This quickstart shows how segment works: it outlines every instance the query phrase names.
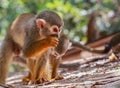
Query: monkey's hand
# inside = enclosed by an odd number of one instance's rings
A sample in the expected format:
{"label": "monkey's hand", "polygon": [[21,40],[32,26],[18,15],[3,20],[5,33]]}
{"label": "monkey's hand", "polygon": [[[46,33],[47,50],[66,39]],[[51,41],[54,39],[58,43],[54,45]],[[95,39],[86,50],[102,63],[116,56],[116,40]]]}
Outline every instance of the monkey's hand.
{"label": "monkey's hand", "polygon": [[109,57],[109,61],[112,61],[119,60],[120,48],[120,44],[117,45],[113,47],[112,48],[112,52],[110,56]]}
{"label": "monkey's hand", "polygon": [[57,47],[58,43],[58,41],[59,41],[57,37],[50,36],[43,40],[43,43],[45,43],[47,47]]}
{"label": "monkey's hand", "polygon": [[111,62],[119,59],[113,52],[109,57],[109,61]]}
{"label": "monkey's hand", "polygon": [[29,42],[27,47],[26,45],[26,49],[25,47],[23,51],[25,57],[29,58],[34,57],[35,57],[44,53],[48,48],[55,47],[58,45],[58,38],[51,36],[50,36],[46,38],[38,41],[32,42],[30,45]]}

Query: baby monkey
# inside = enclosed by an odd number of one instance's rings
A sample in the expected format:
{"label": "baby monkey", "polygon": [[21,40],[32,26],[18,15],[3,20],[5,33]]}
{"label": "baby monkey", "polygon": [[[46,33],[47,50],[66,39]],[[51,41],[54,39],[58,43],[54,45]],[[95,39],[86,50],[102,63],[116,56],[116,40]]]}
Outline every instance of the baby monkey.
{"label": "baby monkey", "polygon": [[[35,74],[33,76],[35,77],[31,77],[31,76],[30,72],[24,79],[23,77],[23,83],[26,84],[37,84],[41,83],[46,82],[49,80],[50,81],[58,80],[59,79],[63,79],[63,77],[57,73],[59,65],[61,61],[62,57],[68,49],[70,45],[70,43],[68,37],[62,34],[59,39],[59,43],[56,48],[51,48],[49,49],[43,54],[35,61],[31,60],[31,62],[28,62],[32,64],[36,63],[34,68],[32,69],[35,69],[34,72],[31,73]],[[33,78],[32,80],[30,79]]]}
{"label": "baby monkey", "polygon": [[[56,71],[58,68],[60,60],[56,58],[56,53],[59,57],[60,55],[58,51],[57,53],[57,50],[59,46],[58,44],[59,42],[59,38],[62,30],[63,22],[63,21],[55,12],[51,11],[43,10],[45,11],[42,11],[38,14],[37,15],[31,14],[23,14],[19,16],[12,22],[7,31],[7,33],[1,47],[0,56],[0,82],[1,84],[5,84],[5,81],[7,77],[8,73],[8,69],[14,56],[18,56],[22,54],[26,59],[27,63],[27,67],[29,68],[29,75],[23,78],[23,83],[30,82],[30,81],[34,83],[34,82],[39,81],[39,83],[46,81],[50,81],[50,80],[59,78],[61,77],[57,77],[58,75]],[[53,56],[50,58],[48,57]],[[58,46],[57,48],[57,44]],[[43,58],[44,57],[46,58]],[[49,75],[50,74],[52,75]]]}

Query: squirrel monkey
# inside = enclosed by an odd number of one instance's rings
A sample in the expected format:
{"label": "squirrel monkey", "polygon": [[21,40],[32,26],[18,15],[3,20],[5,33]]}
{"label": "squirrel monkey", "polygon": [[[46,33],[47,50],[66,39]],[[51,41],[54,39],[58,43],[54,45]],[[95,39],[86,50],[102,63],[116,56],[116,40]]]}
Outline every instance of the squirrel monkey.
{"label": "squirrel monkey", "polygon": [[99,54],[103,54],[108,53],[111,49],[112,51],[112,53],[109,57],[110,62],[111,61],[118,58],[117,57],[116,55],[120,53],[120,32],[116,34],[115,34],[108,43],[105,44],[105,48],[103,50],[99,50],[92,48],[87,47],[78,42],[72,41],[71,39],[72,46],[78,48],[82,49],[83,50],[84,50],[95,53]]}
{"label": "squirrel monkey", "polygon": [[35,62],[35,64],[34,68],[31,69],[34,69],[34,72],[31,73],[35,75],[32,76],[30,72],[24,79],[23,77],[23,83],[26,84],[30,84],[28,83],[33,84],[37,84],[47,81],[53,81],[59,79],[63,79],[63,77],[57,73],[58,68],[61,61],[62,56],[64,55],[70,45],[68,37],[64,35],[60,35],[59,42],[59,43],[56,48],[52,48],[48,50],[43,54],[35,61],[31,60],[31,62],[28,62],[34,64]]}
{"label": "squirrel monkey", "polygon": [[[0,83],[5,84],[5,81],[8,74],[9,65],[10,65],[12,60],[14,56],[18,56],[21,54],[26,58],[27,64],[28,69],[29,67],[29,72],[28,76],[31,81],[35,81],[36,79],[37,74],[39,74],[38,80],[48,81],[52,79],[51,77],[48,77],[48,73],[46,73],[46,71],[44,67],[47,67],[47,63],[51,63],[47,61],[49,61],[49,58],[42,58],[43,56],[48,57],[45,55],[52,55],[51,53],[52,49],[54,52],[54,48],[57,47],[57,46],[59,42],[59,37],[62,30],[63,22],[63,21],[55,12],[51,11],[44,10],[42,11],[36,15],[32,14],[23,14],[19,16],[12,22],[7,31],[7,33],[4,40],[3,41],[0,52]],[[54,62],[52,62],[56,65],[58,63]],[[24,77],[23,80],[24,83],[24,79],[28,77]],[[39,73],[35,73],[38,71],[39,68]],[[49,69],[51,69],[50,67]],[[52,63],[51,64],[52,66]]]}

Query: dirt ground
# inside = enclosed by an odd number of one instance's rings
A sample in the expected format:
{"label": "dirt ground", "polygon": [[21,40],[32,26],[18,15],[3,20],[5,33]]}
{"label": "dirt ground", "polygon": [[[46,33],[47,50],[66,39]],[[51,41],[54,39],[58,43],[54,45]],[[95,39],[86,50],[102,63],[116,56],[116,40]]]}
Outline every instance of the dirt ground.
{"label": "dirt ground", "polygon": [[65,78],[61,80],[57,80],[53,82],[47,82],[43,84],[33,85],[22,85],[21,82],[21,78],[27,73],[25,72],[15,73],[15,74],[7,79],[7,84],[14,86],[12,87],[15,88],[120,88],[120,61],[119,59],[115,61],[109,62],[107,58],[108,57],[102,56],[98,56],[94,57],[91,57],[84,60],[83,59],[77,60],[70,62],[63,63],[60,67],[59,73],[60,72],[64,77]]}

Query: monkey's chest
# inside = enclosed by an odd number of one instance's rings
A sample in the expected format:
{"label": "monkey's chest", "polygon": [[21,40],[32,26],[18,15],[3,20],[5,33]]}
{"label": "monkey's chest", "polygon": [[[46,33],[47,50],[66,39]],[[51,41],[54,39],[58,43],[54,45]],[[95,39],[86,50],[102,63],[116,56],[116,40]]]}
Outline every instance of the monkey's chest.
{"label": "monkey's chest", "polygon": [[[48,78],[51,78],[52,72],[52,67],[53,69],[52,64],[51,60],[52,62],[51,58],[52,59],[51,57],[53,50],[54,49],[49,49],[41,55],[38,59],[38,61],[45,60],[43,61],[45,65],[44,71],[44,75],[45,73],[47,77],[48,75]],[[41,64],[41,63],[40,62],[40,64]]]}

